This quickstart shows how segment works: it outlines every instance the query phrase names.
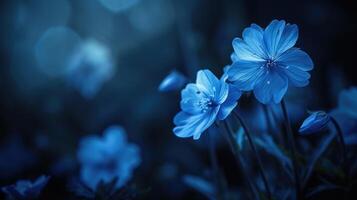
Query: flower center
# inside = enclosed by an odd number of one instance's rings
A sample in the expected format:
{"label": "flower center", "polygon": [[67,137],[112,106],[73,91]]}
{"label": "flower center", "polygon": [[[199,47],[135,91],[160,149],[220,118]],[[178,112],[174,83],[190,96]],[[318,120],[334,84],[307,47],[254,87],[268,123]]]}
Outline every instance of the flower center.
{"label": "flower center", "polygon": [[205,113],[206,112],[211,108],[215,106],[215,104],[212,99],[208,98],[202,98],[198,103],[199,108],[200,108],[202,113]]}
{"label": "flower center", "polygon": [[265,65],[268,70],[269,70],[274,67],[276,66],[276,62],[274,60],[270,59],[269,58],[266,62],[266,65]]}

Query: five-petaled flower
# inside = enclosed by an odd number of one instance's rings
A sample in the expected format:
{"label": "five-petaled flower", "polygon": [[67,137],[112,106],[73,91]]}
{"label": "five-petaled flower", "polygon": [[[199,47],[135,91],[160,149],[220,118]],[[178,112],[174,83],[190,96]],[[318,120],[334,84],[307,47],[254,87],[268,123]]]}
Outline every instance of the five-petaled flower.
{"label": "five-petaled flower", "polygon": [[262,103],[266,104],[275,103],[279,103],[285,94],[289,83],[297,87],[303,87],[308,85],[310,76],[308,72],[313,69],[313,63],[308,54],[301,50],[293,47],[298,39],[298,27],[294,24],[288,24],[283,20],[274,20],[263,30],[260,26],[253,24],[243,31],[243,39],[235,38],[233,41],[234,54],[231,56],[233,63],[227,72],[228,76],[228,81],[234,84],[242,91],[249,91],[253,90],[256,98]]}
{"label": "five-petaled flower", "polygon": [[190,83],[181,92],[182,99],[180,104],[182,111],[177,114],[174,119],[174,123],[176,126],[172,131],[179,137],[189,137],[193,136],[193,139],[199,139],[202,133],[213,124],[216,119],[221,120],[225,119],[237,104],[237,100],[241,97],[241,92],[237,90],[229,92],[229,85],[225,82],[225,78],[219,79],[209,70],[201,70],[197,72],[196,84]]}
{"label": "five-petaled flower", "polygon": [[95,191],[100,182],[107,183],[117,179],[115,186],[116,189],[120,188],[131,179],[134,169],[139,165],[141,161],[139,153],[139,148],[134,144],[127,143],[127,140],[125,132],[120,126],[112,126],[105,130],[103,139],[97,136],[87,136],[81,140],[78,152],[78,158],[81,165],[80,176],[82,182]]}

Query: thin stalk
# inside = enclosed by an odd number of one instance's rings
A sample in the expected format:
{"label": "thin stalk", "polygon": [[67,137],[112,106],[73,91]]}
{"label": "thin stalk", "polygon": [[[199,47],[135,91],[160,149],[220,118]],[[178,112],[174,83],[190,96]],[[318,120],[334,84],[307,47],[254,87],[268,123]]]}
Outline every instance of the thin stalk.
{"label": "thin stalk", "polygon": [[[349,188],[350,187],[349,185],[350,181],[349,172],[349,166],[347,162],[347,150],[343,134],[343,132],[340,126],[337,121],[334,117],[330,116],[331,121],[333,124],[336,130],[339,140],[342,151],[342,168],[344,172],[345,176],[344,178],[346,183],[346,186],[347,184]],[[346,193],[343,194],[346,195]]]}
{"label": "thin stalk", "polygon": [[263,104],[261,104],[262,106],[266,121],[267,127],[268,130],[271,135],[273,133],[273,129],[272,125],[269,111],[267,106]]}
{"label": "thin stalk", "polygon": [[246,135],[248,139],[249,144],[258,162],[258,164],[259,172],[262,178],[264,185],[265,188],[268,195],[268,199],[272,200],[272,195],[267,179],[262,162],[259,156],[252,138],[250,131],[246,125],[244,121],[240,115],[235,111],[233,111],[233,115],[237,118],[243,128]]}
{"label": "thin stalk", "polygon": [[220,175],[217,158],[215,145],[214,136],[214,132],[211,130],[209,130],[210,140],[210,157],[212,168],[214,174],[216,189],[217,189],[215,195],[216,195],[216,199],[221,200],[219,199],[224,199],[224,189],[222,186],[220,179]]}
{"label": "thin stalk", "polygon": [[232,152],[233,153],[238,166],[240,166],[243,172],[242,173],[244,177],[244,178],[247,182],[248,187],[253,197],[256,197],[258,191],[255,186],[251,181],[248,175],[249,174],[246,167],[244,160],[240,154],[238,150],[238,146],[234,138],[233,132],[231,128],[226,120],[224,120],[224,125],[226,130],[224,131],[224,135],[227,141],[228,142]]}
{"label": "thin stalk", "polygon": [[284,99],[282,99],[281,104],[281,108],[283,113],[284,119],[284,123],[286,130],[288,140],[290,148],[291,153],[292,155],[293,167],[295,182],[296,195],[296,199],[298,200],[302,199],[300,182],[298,169],[297,156],[296,144],[294,136],[292,130],[290,121]]}
{"label": "thin stalk", "polygon": [[338,123],[334,117],[330,116],[331,121],[335,128],[338,136],[342,151],[342,163],[345,164],[347,155],[346,145],[345,142],[342,130]]}

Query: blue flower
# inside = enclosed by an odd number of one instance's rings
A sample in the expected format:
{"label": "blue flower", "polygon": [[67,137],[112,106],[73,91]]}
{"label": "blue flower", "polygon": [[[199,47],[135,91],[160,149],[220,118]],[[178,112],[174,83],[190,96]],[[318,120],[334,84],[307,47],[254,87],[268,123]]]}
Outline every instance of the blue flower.
{"label": "blue flower", "polygon": [[33,182],[32,182],[28,180],[20,180],[16,182],[16,184],[11,185],[3,187],[2,190],[7,195],[11,198],[14,199],[24,200],[27,199],[37,199],[43,189],[47,184],[49,180],[49,176],[42,175]]}
{"label": "blue flower", "polygon": [[308,72],[313,69],[313,63],[308,54],[301,50],[293,47],[298,39],[298,26],[289,24],[284,21],[273,20],[264,31],[260,26],[253,24],[243,31],[243,39],[235,38],[232,44],[234,49],[234,53],[231,57],[233,61],[232,67],[228,71],[228,81],[231,82],[243,91],[249,91],[253,90],[255,96],[260,102],[265,104],[274,103],[279,103],[285,94],[289,83],[297,87],[303,87],[308,85],[310,76]]}
{"label": "blue flower", "polygon": [[109,49],[102,44],[94,40],[90,40],[83,43],[80,47],[77,53],[74,54],[69,64],[66,72],[66,76],[70,84],[75,88],[80,91],[81,95],[86,98],[91,98],[95,96],[105,82],[109,80],[114,74],[114,65]]}
{"label": "blue flower", "polygon": [[325,129],[330,121],[330,117],[329,116],[326,112],[322,111],[317,111],[312,113],[311,112],[310,116],[305,119],[299,130],[300,133],[303,134],[309,134],[321,131]]}
{"label": "blue flower", "polygon": [[164,78],[160,84],[159,88],[158,88],[160,92],[165,92],[177,90],[182,88],[186,82],[187,80],[185,76],[181,73],[175,70],[174,70]]}
{"label": "blue flower", "polygon": [[105,130],[103,138],[96,136],[88,136],[82,139],[79,146],[78,155],[78,159],[81,165],[80,174],[80,178],[82,182],[95,191],[99,182],[109,183],[115,179],[118,179],[116,183],[115,188],[117,189],[123,186],[131,179],[134,169],[139,165],[141,161],[139,153],[139,149],[136,145],[128,143],[125,132],[120,126],[112,126]]}
{"label": "blue flower", "polygon": [[229,93],[229,86],[223,77],[220,81],[210,70],[201,70],[197,72],[196,84],[190,83],[182,90],[181,95],[182,99],[180,104],[182,111],[177,114],[174,119],[174,123],[176,126],[172,131],[179,137],[189,137],[193,136],[195,140],[199,139],[202,133],[213,124],[216,119],[221,120],[225,119],[237,104],[237,100],[240,98],[241,94],[240,90],[235,90]]}

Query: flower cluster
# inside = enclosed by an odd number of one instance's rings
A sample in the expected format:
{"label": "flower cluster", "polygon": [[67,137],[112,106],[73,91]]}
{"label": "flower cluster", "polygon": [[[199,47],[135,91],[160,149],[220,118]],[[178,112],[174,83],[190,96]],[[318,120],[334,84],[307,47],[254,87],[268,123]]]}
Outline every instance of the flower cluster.
{"label": "flower cluster", "polygon": [[191,83],[182,90],[181,97],[182,99],[180,104],[182,111],[175,116],[174,123],[177,126],[172,130],[178,137],[192,137],[199,140],[201,134],[214,123],[215,120],[223,120],[227,117],[237,104],[242,92],[253,91],[257,100],[264,104],[279,103],[287,91],[289,83],[297,87],[301,87],[306,86],[309,82],[310,74],[307,72],[313,69],[313,63],[308,54],[294,46],[298,38],[298,26],[289,24],[284,21],[274,20],[264,29],[254,23],[243,31],[243,39],[235,38],[232,44],[235,52],[230,56],[233,62],[230,66],[225,67],[223,76],[220,80],[208,70],[202,70],[198,71],[195,85]]}

